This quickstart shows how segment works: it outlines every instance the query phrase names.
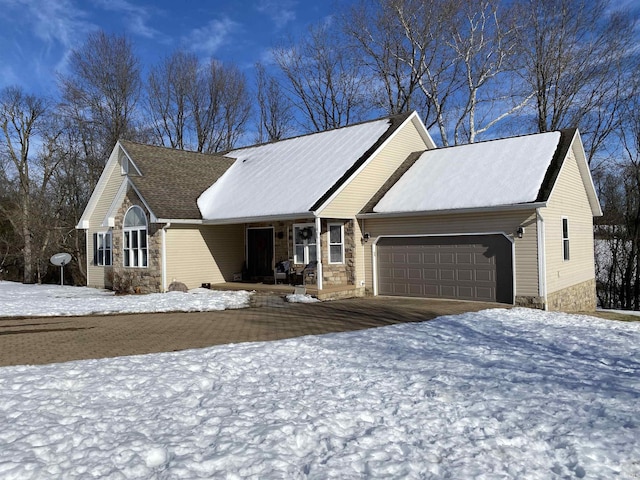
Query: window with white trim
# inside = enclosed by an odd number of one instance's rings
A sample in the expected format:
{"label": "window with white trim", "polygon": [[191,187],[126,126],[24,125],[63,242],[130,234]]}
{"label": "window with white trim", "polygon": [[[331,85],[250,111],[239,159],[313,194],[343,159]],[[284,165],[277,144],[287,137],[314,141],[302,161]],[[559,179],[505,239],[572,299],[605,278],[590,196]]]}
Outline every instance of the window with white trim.
{"label": "window with white trim", "polygon": [[316,230],[314,224],[296,224],[294,227],[294,264],[306,264],[317,260],[316,241]]}
{"label": "window with white trim", "polygon": [[329,240],[328,242],[329,256],[328,254],[330,264],[340,264],[344,263],[344,225],[341,223],[328,223],[328,236]]}
{"label": "window with white trim", "polygon": [[568,218],[562,218],[562,225],[563,257],[564,260],[567,261],[570,259],[570,252],[569,235]]}
{"label": "window with white trim", "polygon": [[147,231],[147,220],[144,211],[138,206],[132,206],[127,212],[124,219],[123,234],[123,262],[125,267],[148,267]]}
{"label": "window with white trim", "polygon": [[94,264],[98,266],[112,266],[112,236],[110,231],[106,232],[98,232],[93,234],[94,254]]}

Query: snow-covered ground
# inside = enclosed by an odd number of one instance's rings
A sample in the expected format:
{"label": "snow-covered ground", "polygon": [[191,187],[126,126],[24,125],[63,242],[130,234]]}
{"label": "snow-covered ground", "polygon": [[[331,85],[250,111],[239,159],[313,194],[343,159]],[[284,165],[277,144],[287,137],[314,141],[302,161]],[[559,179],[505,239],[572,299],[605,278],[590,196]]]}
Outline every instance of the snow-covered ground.
{"label": "snow-covered ground", "polygon": [[0,479],[84,478],[137,479],[250,478],[356,478],[549,479],[553,478],[640,479],[640,323],[614,322],[587,317],[522,309],[497,309],[375,329],[270,342],[228,345],[199,350],[48,365],[0,368]]}
{"label": "snow-covered ground", "polygon": [[187,293],[176,292],[160,294],[117,296],[111,291],[90,288],[54,285],[26,285],[14,282],[0,281],[0,317],[13,316],[72,316],[98,314],[163,312],[178,311],[209,311],[248,307],[251,293],[244,291],[234,292],[224,291],[217,291],[199,288],[191,290]]}

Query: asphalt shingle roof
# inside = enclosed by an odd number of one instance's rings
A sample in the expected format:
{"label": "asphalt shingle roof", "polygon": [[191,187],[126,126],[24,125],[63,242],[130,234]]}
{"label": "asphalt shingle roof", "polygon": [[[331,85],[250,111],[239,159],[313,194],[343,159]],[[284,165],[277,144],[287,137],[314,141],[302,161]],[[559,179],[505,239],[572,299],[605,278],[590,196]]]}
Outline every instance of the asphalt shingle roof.
{"label": "asphalt shingle roof", "polygon": [[208,188],[234,163],[234,159],[223,156],[140,144],[120,139],[121,145],[143,176],[138,176],[132,171],[128,172],[130,179],[158,218],[173,219],[198,219],[202,218],[196,202],[201,193]]}

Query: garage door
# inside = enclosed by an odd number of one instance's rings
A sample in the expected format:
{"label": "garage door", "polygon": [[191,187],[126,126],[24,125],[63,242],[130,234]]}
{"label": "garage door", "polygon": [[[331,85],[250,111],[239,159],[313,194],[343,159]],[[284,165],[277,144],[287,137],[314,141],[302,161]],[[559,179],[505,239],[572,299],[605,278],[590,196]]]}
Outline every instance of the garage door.
{"label": "garage door", "polygon": [[378,294],[386,295],[427,297],[513,303],[513,276],[511,243],[504,235],[479,235],[475,236],[396,237],[380,239],[377,245],[377,272]]}

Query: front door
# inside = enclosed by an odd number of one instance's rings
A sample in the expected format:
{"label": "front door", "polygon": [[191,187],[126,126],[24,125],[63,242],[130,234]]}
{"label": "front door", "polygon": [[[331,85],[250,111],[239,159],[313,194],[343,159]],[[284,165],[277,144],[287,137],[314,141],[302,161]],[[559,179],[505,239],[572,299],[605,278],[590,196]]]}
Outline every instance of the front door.
{"label": "front door", "polygon": [[251,280],[261,280],[267,276],[273,276],[273,253],[274,247],[273,228],[251,228],[247,229],[247,265],[248,275]]}

